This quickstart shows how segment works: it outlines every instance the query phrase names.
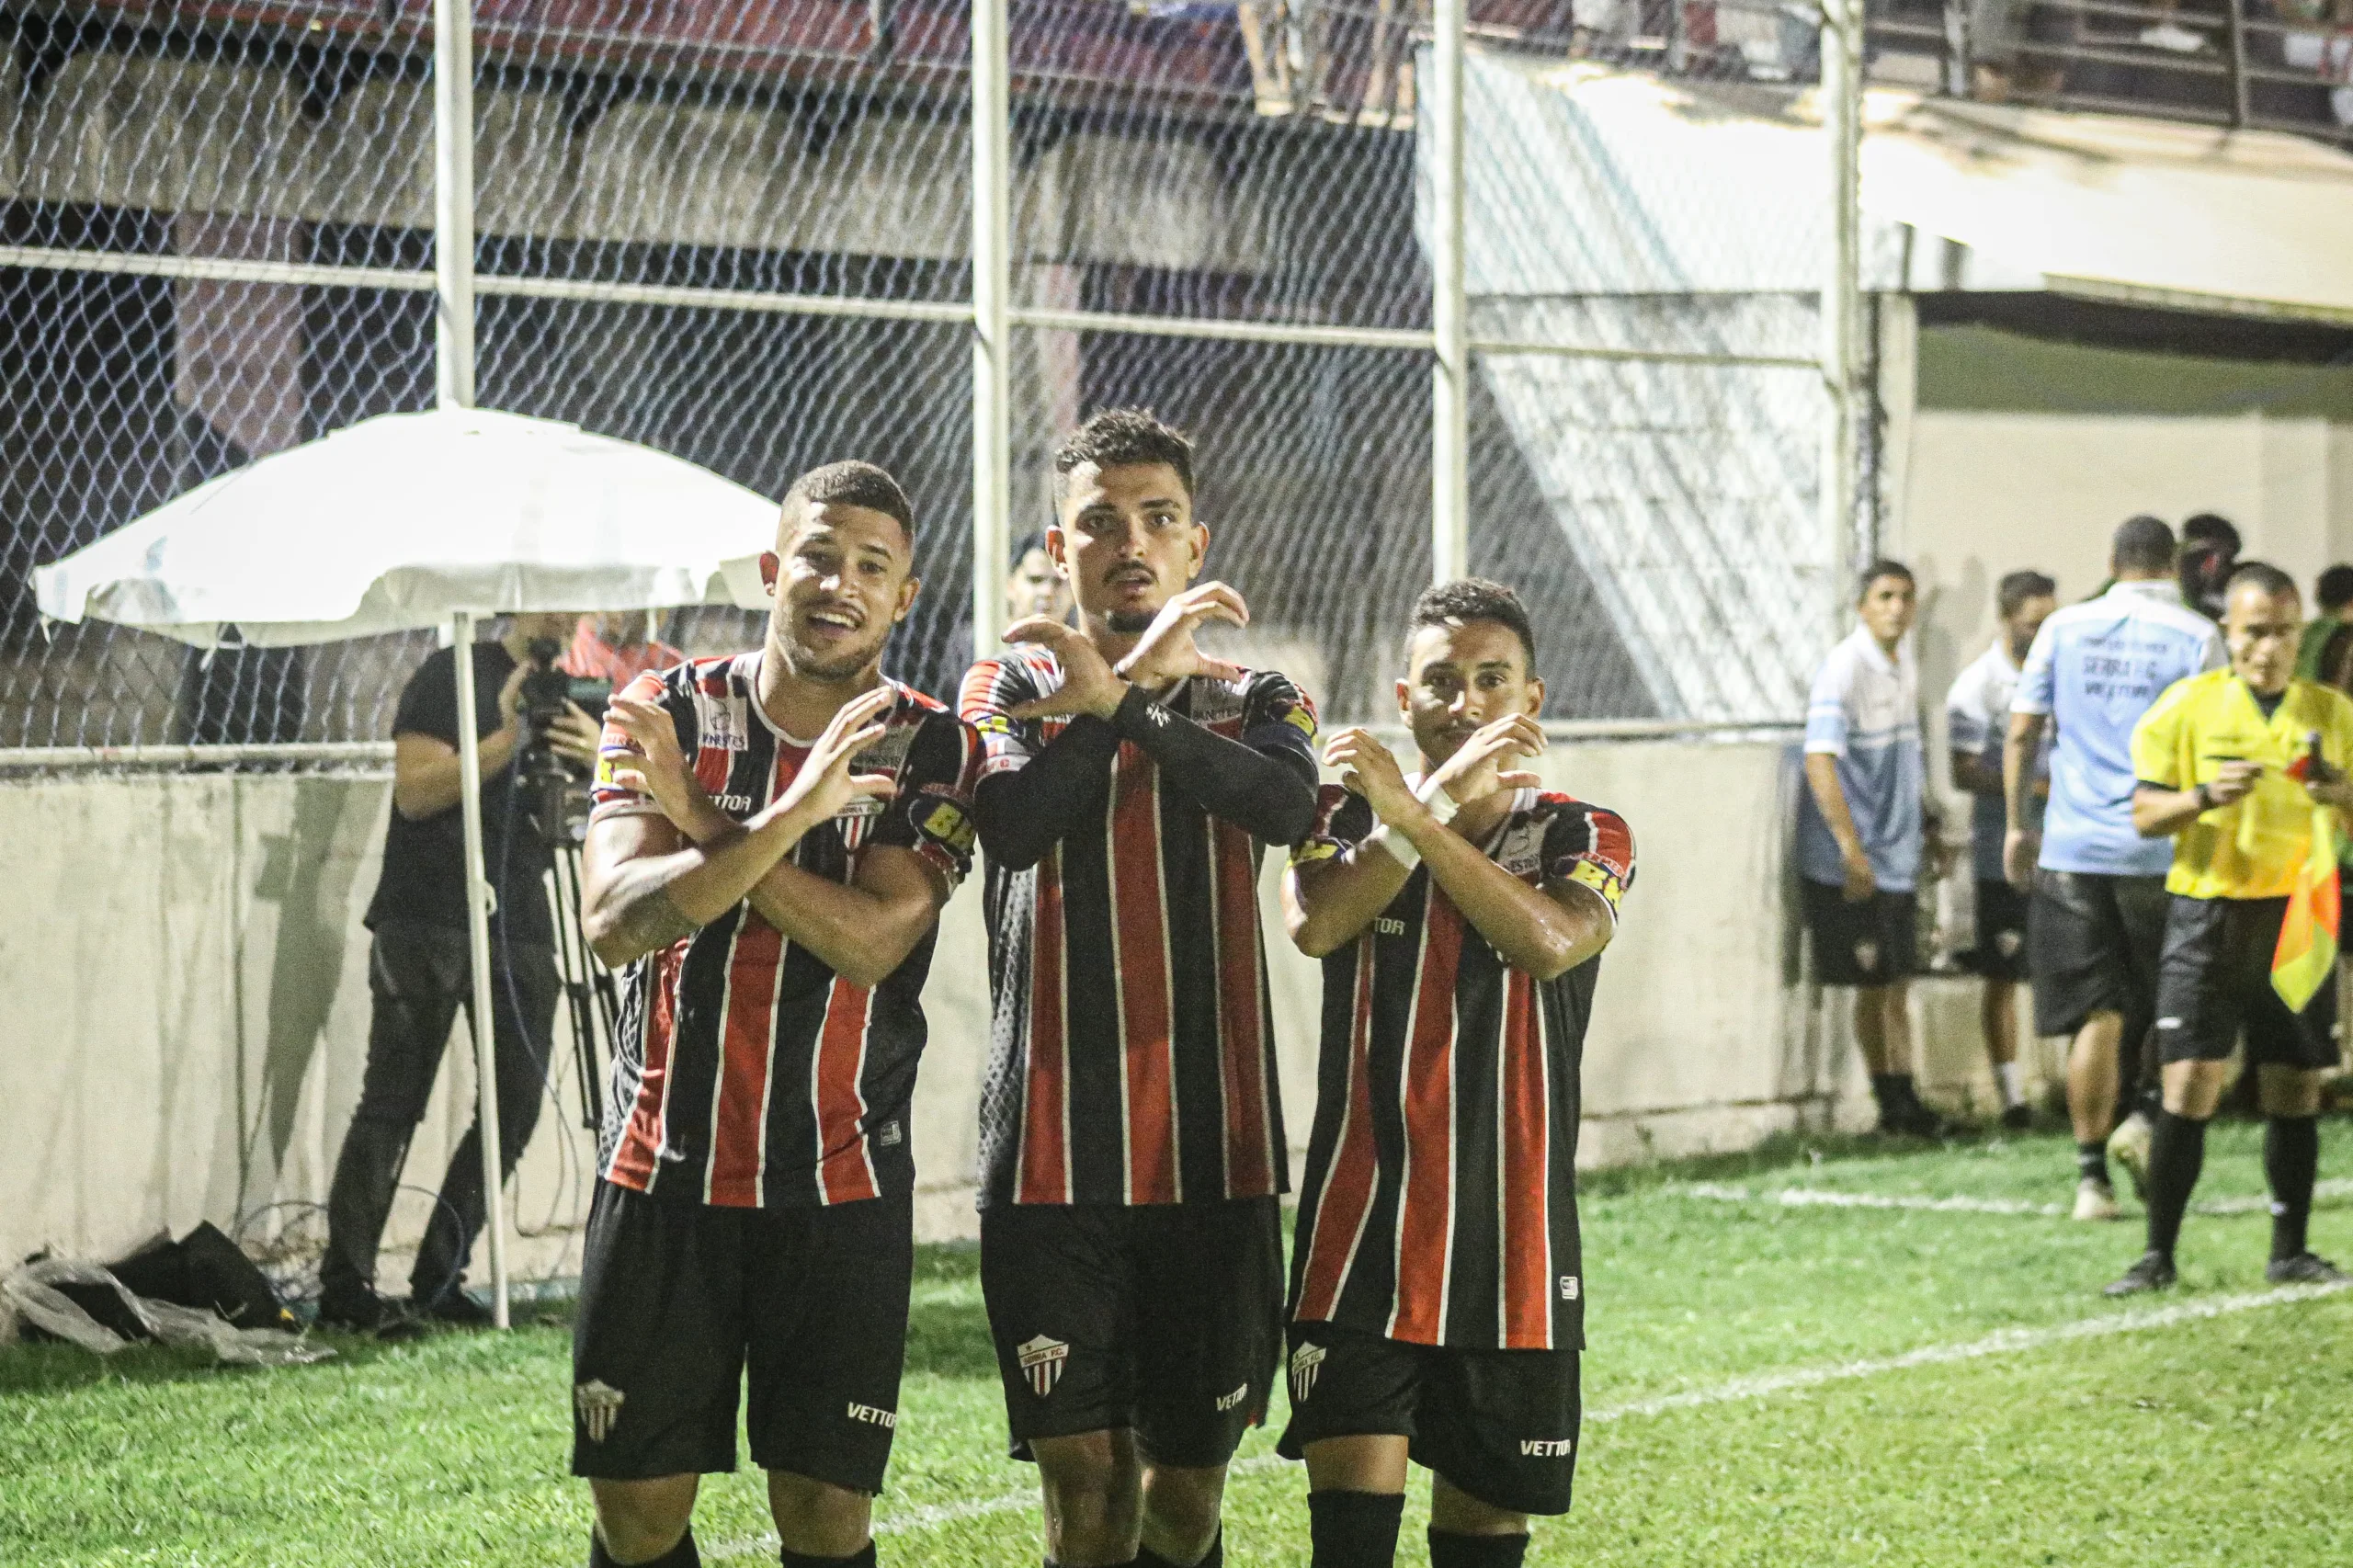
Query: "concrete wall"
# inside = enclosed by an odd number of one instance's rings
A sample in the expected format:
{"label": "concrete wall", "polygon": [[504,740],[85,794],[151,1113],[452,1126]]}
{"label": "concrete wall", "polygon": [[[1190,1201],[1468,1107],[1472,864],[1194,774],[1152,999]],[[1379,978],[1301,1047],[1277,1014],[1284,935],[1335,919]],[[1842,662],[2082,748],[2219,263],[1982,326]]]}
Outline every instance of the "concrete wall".
{"label": "concrete wall", "polygon": [[[311,1226],[358,1086],[368,1019],[363,910],[373,885],[390,788],[382,779],[180,775],[0,784],[0,835],[16,846],[17,918],[0,929],[0,983],[13,1002],[6,1069],[15,1136],[0,1143],[0,1260],[46,1245],[97,1257],[207,1217],[224,1226],[278,1202],[259,1231]],[[1625,811],[1638,834],[1639,876],[1606,966],[1586,1064],[1586,1164],[1744,1146],[1772,1131],[1868,1115],[1847,1038],[1788,977],[1794,958],[1781,883],[1792,761],[1782,743],[1557,744],[1541,764],[1556,784]],[[926,1002],[934,1031],[915,1115],[923,1234],[970,1235],[976,1097],[985,1039],[985,959],[976,886],[949,905]],[[515,1189],[520,1277],[575,1272],[591,1153],[566,1044],[559,1040],[557,1085]],[[1311,1123],[1318,971],[1277,935],[1271,942],[1285,1101],[1297,1163]],[[405,1179],[429,1189],[471,1113],[471,1057],[450,1051]],[[396,1216],[394,1243],[414,1238],[426,1201],[410,1195]]]}

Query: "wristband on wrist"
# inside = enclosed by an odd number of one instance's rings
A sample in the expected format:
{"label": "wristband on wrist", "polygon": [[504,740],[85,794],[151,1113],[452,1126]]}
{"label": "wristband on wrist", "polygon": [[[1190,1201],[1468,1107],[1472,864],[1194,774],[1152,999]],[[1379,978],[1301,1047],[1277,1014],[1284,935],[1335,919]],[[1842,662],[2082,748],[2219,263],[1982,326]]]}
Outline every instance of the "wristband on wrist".
{"label": "wristband on wrist", "polygon": [[1459,803],[1433,778],[1425,780],[1415,793],[1417,798],[1430,812],[1440,826],[1449,824],[1459,811]]}
{"label": "wristband on wrist", "polygon": [[2214,809],[2214,803],[2209,785],[2203,781],[2196,786],[2195,795],[2199,812],[2202,814]]}

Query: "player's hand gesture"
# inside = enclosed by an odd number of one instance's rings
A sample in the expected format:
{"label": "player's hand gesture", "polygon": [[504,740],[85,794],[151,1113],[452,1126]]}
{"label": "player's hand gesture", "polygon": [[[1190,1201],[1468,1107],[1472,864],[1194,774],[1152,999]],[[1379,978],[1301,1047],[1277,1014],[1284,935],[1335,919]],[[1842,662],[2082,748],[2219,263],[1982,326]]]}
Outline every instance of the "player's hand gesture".
{"label": "player's hand gesture", "polygon": [[1074,717],[1089,713],[1108,721],[1118,709],[1129,687],[1084,632],[1051,617],[1036,616],[1018,620],[1004,633],[1005,642],[1041,646],[1053,654],[1063,675],[1063,683],[1055,691],[1010,709],[1006,716],[1017,721]]}
{"label": "player's hand gesture", "polygon": [[1364,798],[1382,823],[1396,826],[1427,811],[1407,782],[1392,750],[1364,728],[1349,728],[1334,736],[1324,749],[1323,763],[1339,773],[1343,788]]}
{"label": "player's hand gesture", "polygon": [[630,740],[634,762],[616,765],[610,777],[613,784],[650,797],[674,824],[684,828],[690,821],[701,793],[677,744],[674,722],[667,710],[656,704],[619,696],[612,701],[608,717]]}
{"label": "player's hand gesture", "polygon": [[779,814],[798,812],[813,821],[830,819],[860,799],[890,800],[895,793],[895,778],[889,773],[853,774],[849,765],[859,753],[881,739],[887,727],[880,721],[898,700],[895,689],[885,684],[839,708],[775,808]]}
{"label": "player's hand gesture", "polygon": [[1506,763],[1542,753],[1549,744],[1538,722],[1527,714],[1514,714],[1479,728],[1430,778],[1460,805],[1499,791],[1540,786],[1540,777],[1531,772],[1508,768]]}
{"label": "player's hand gesture", "polygon": [[1120,676],[1149,691],[1160,690],[1198,674],[1225,680],[1239,679],[1242,672],[1235,665],[1208,657],[1199,651],[1194,639],[1200,627],[1214,619],[1241,627],[1248,624],[1249,611],[1239,593],[1222,582],[1198,584],[1172,597],[1117,669]]}

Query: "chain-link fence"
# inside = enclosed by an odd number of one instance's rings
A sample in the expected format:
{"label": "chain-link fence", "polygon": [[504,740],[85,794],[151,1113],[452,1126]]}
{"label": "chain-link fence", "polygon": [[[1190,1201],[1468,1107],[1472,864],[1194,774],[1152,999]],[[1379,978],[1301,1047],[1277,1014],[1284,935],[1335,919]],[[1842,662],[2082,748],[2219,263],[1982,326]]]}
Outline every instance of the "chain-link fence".
{"label": "chain-link fence", "polygon": [[[286,650],[198,652],[120,628],[43,626],[28,574],[206,479],[371,415],[436,402],[435,44],[426,0],[0,0],[0,749],[376,742],[428,634]],[[975,559],[974,483],[972,13],[950,0],[477,0],[472,28],[477,401],[664,448],[770,494],[812,463],[855,455],[890,467],[919,508],[920,605],[890,654],[894,674],[944,695],[972,655]],[[1293,666],[1336,718],[1381,718],[1406,608],[1433,572],[1434,114],[1432,16],[1393,0],[1012,0],[1006,17],[1009,178],[1010,540],[1044,525],[1051,444],[1092,408],[1151,405],[1197,436],[1212,562],[1254,605],[1251,653]],[[1820,211],[1743,240],[1750,272],[1735,289],[1699,275],[1673,188],[1590,137],[1567,159],[1547,74],[1573,61],[1763,79],[1810,72],[1784,10],[1714,8],[1703,50],[1687,6],[1620,11],[1573,14],[1564,0],[1473,0],[1466,17],[1467,562],[1531,598],[1554,718],[1767,721],[1793,715],[1841,551],[1821,521]],[[672,614],[665,636],[696,653],[749,643],[757,627],[736,611]]]}

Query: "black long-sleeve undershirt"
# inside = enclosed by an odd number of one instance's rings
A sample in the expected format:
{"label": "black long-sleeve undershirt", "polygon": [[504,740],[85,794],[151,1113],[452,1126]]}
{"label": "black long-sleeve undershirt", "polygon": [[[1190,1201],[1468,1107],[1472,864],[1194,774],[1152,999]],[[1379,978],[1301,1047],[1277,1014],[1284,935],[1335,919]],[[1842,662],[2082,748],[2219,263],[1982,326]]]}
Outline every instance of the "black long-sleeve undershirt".
{"label": "black long-sleeve undershirt", "polygon": [[992,860],[1016,871],[1033,866],[1057,842],[1100,809],[1109,789],[1111,761],[1121,740],[1133,742],[1210,812],[1271,844],[1289,846],[1302,839],[1312,827],[1317,800],[1313,763],[1303,756],[1269,751],[1218,734],[1131,687],[1109,722],[1081,715],[1022,768],[982,781],[975,792],[974,819],[983,844]]}

